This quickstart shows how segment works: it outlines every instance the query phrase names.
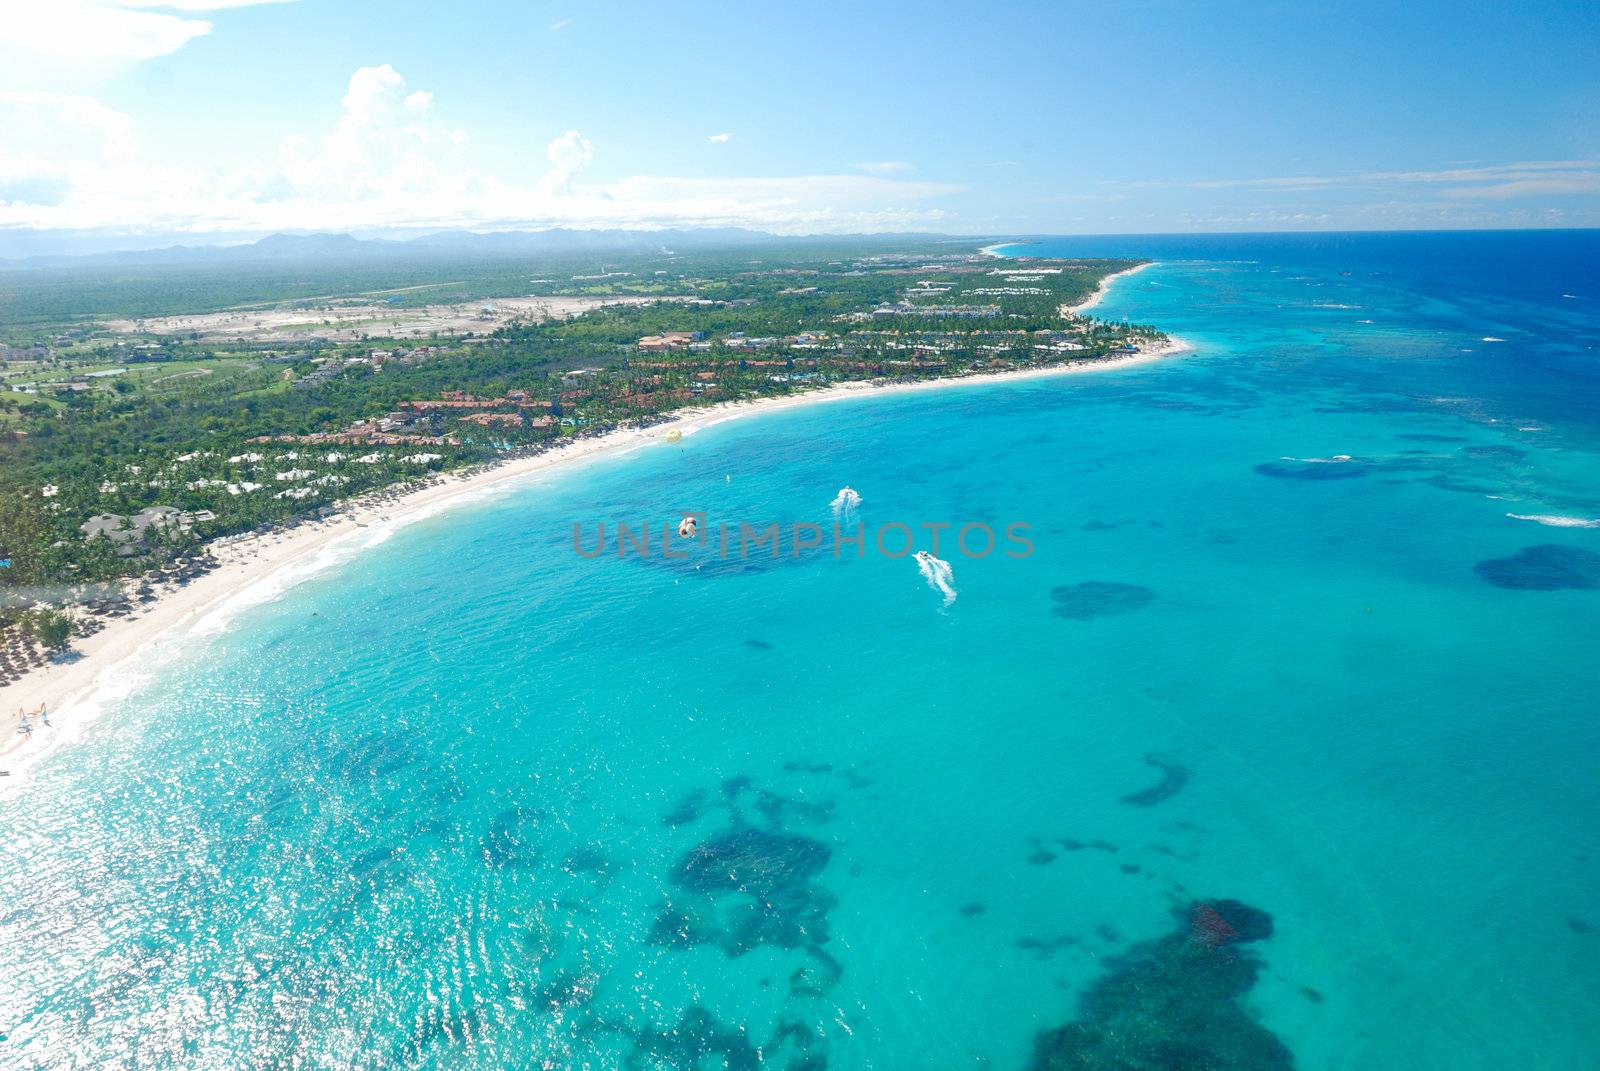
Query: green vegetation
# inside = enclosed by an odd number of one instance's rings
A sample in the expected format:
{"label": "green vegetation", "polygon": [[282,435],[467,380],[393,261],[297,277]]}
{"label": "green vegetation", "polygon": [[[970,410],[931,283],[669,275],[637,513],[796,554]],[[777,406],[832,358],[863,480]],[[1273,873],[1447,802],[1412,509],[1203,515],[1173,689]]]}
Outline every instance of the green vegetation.
{"label": "green vegetation", "polygon": [[64,649],[73,633],[73,622],[71,617],[64,613],[45,609],[38,609],[28,613],[20,620],[24,632],[33,636],[48,650],[57,651]]}

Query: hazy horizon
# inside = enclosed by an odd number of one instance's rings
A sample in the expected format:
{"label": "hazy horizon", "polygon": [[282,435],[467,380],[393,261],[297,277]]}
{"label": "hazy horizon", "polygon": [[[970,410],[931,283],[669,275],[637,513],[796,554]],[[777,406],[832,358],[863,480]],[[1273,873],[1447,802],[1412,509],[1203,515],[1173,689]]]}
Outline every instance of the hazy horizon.
{"label": "hazy horizon", "polygon": [[1482,232],[1551,232],[1600,230],[1600,226],[1507,226],[1410,228],[1280,229],[1180,231],[1112,231],[984,233],[941,231],[815,232],[781,233],[748,227],[641,226],[630,227],[556,226],[541,228],[456,228],[407,231],[311,230],[290,229],[262,234],[198,235],[173,232],[149,235],[18,233],[0,232],[0,262],[79,259],[185,250],[243,250],[272,239],[350,238],[359,243],[402,245],[437,238],[458,237],[464,240],[501,236],[580,235],[725,235],[770,242],[934,240],[994,244],[1009,244],[1056,239],[1085,239],[1259,236],[1327,236],[1399,234],[1466,234]]}

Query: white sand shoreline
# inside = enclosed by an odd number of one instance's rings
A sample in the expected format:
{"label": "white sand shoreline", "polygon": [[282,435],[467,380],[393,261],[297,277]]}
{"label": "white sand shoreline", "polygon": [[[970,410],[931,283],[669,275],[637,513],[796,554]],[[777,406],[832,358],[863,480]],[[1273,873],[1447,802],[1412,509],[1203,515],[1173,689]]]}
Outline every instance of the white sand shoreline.
{"label": "white sand shoreline", "polygon": [[[1135,274],[1154,265],[1155,261],[1147,261],[1119,272],[1113,273],[1101,279],[1094,293],[1085,300],[1075,304],[1063,304],[1060,308],[1062,315],[1079,315],[1097,306],[1107,295],[1113,282],[1121,278]],[[1012,241],[997,243],[982,247],[978,252],[982,255],[999,259],[1027,259],[1026,254],[1022,254],[1017,257],[1008,257],[997,250],[1022,243]]]}
{"label": "white sand shoreline", "polygon": [[[623,453],[664,440],[669,430],[689,434],[732,420],[831,401],[1130,368],[1193,349],[1180,339],[1170,338],[1164,346],[1120,359],[893,384],[850,382],[792,396],[720,403],[706,408],[685,410],[669,421],[646,428],[625,428],[465,475],[445,475],[436,483],[399,499],[380,500],[377,493],[344,503],[336,517],[283,532],[211,544],[221,566],[181,587],[164,594],[138,616],[110,621],[100,633],[77,642],[73,660],[37,669],[0,689],[0,794],[23,783],[38,759],[78,737],[100,709],[125,697],[133,671],[172,650],[178,642],[214,627],[231,602],[257,594],[264,600],[382,540],[394,528],[483,497],[486,491],[589,458]],[[18,708],[35,709],[46,703],[52,723],[25,737],[15,731]]]}
{"label": "white sand shoreline", "polygon": [[1109,292],[1110,286],[1115,280],[1136,274],[1152,266],[1155,262],[1144,262],[1133,267],[1107,276],[1100,281],[1094,294],[1085,300],[1074,305],[1062,305],[1062,312],[1079,315],[1095,307],[1102,302]]}

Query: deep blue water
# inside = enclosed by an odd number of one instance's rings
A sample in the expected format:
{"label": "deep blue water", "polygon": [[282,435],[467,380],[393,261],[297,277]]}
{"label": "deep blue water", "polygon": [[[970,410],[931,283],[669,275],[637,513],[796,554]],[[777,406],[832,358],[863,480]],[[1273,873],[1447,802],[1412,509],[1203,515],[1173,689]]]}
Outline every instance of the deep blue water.
{"label": "deep blue water", "polygon": [[[1595,641],[1600,603],[1600,240],[1592,234],[1066,239],[1013,252],[1158,257],[1160,266],[1118,282],[1097,315],[1158,323],[1196,343],[1197,355],[1143,368],[838,402],[741,420],[561,473],[409,526],[166,650],[146,681],[0,803],[0,1068],[528,1067],[1028,1068],[1041,1042],[1067,1066],[1361,1069],[1592,1068],[1600,1045],[1600,810]],[[828,503],[844,484],[862,493],[861,521],[1027,523],[1034,554],[970,559],[948,549],[955,601],[932,588],[909,558],[651,562],[573,554],[571,522],[668,520],[701,508],[715,521],[833,523]]]}

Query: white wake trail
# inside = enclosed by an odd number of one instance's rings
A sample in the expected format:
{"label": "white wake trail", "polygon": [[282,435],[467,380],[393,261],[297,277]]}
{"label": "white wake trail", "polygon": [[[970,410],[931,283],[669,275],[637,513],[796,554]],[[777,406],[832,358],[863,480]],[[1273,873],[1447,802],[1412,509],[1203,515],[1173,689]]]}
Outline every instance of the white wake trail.
{"label": "white wake trail", "polygon": [[957,593],[953,581],[953,570],[948,562],[938,558],[926,551],[916,551],[914,557],[922,576],[931,588],[941,593],[944,598],[944,606],[948,607],[957,599]]}
{"label": "white wake trail", "polygon": [[840,489],[830,504],[831,511],[836,521],[845,522],[850,522],[854,520],[855,512],[862,502],[860,494],[850,487],[846,486]]}
{"label": "white wake trail", "polygon": [[1534,522],[1545,526],[1575,528],[1600,528],[1600,519],[1595,519],[1557,515],[1522,515],[1508,512],[1507,518]]}

